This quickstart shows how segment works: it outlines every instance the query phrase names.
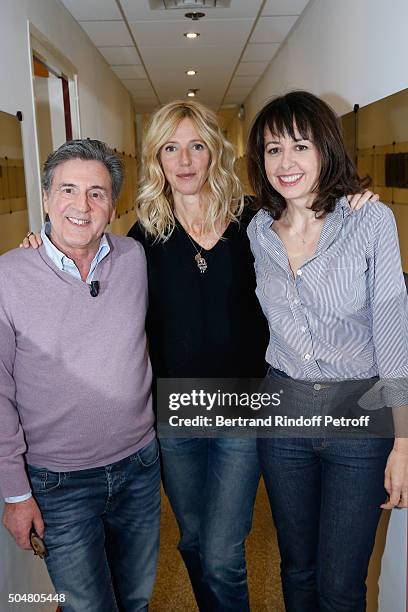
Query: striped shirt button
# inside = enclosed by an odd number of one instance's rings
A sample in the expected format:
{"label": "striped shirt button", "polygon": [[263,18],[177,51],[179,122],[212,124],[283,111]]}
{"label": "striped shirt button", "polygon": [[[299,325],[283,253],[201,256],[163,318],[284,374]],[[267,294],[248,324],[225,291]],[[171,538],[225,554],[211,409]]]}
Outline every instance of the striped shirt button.
{"label": "striped shirt button", "polygon": [[314,384],[313,388],[318,391],[319,390],[322,388],[320,384]]}
{"label": "striped shirt button", "polygon": [[304,333],[305,333],[307,328],[304,326],[301,327],[301,332]]}
{"label": "striped shirt button", "polygon": [[307,353],[304,355],[304,359],[307,361],[310,360],[311,356],[309,353]]}
{"label": "striped shirt button", "polygon": [[302,270],[298,269],[300,270],[297,270],[297,273],[295,273],[299,276],[302,276]]}
{"label": "striped shirt button", "polygon": [[297,305],[299,304],[299,300],[298,299],[294,299],[294,304]]}

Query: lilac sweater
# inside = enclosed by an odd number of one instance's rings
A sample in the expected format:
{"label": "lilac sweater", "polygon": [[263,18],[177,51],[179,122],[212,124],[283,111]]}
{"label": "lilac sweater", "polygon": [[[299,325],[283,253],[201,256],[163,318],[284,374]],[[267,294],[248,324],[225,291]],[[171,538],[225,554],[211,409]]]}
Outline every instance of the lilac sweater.
{"label": "lilac sweater", "polygon": [[132,239],[109,235],[111,253],[99,263],[94,279],[100,281],[100,292],[96,298],[90,296],[89,289],[85,283],[58,269],[48,257],[43,246],[37,251],[16,249],[0,257],[0,488],[4,497],[22,495],[30,489],[23,462],[57,471],[71,471],[106,465],[130,455],[149,442],[154,436],[151,396],[151,369],[147,353],[144,327],[147,301],[146,261],[142,246]]}

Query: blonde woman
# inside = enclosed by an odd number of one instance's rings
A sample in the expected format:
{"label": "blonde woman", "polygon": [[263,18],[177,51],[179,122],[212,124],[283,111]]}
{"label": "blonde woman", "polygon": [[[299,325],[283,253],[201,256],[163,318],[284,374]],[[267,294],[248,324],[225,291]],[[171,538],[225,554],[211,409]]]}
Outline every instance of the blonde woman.
{"label": "blonde woman", "polygon": [[[265,371],[264,358],[268,335],[266,323],[256,299],[253,262],[246,231],[251,216],[244,207],[240,183],[234,171],[234,155],[231,145],[224,139],[212,111],[195,102],[175,101],[161,108],[153,117],[145,137],[143,162],[144,174],[137,199],[138,222],[128,234],[143,243],[147,258],[150,301],[147,328],[153,370],[156,377],[197,378],[261,377]],[[179,549],[187,568],[199,610],[249,611],[244,545],[251,525],[253,506],[260,475],[255,440],[242,438],[161,438],[164,486],[180,529]]]}

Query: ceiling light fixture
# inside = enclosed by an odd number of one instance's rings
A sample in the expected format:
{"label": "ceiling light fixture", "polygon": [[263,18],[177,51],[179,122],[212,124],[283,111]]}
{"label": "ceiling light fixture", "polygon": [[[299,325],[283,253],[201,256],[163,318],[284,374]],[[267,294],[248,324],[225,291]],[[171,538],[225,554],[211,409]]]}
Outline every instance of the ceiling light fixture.
{"label": "ceiling light fixture", "polygon": [[187,91],[187,96],[190,97],[195,97],[197,93],[200,90],[198,89],[191,89]]}
{"label": "ceiling light fixture", "polygon": [[188,33],[184,33],[184,36],[189,39],[194,39],[199,37],[200,35],[199,33],[195,32],[186,32]]}
{"label": "ceiling light fixture", "polygon": [[151,10],[171,10],[175,9],[189,11],[195,11],[193,12],[202,11],[208,9],[221,9],[230,7],[232,0],[148,0]]}
{"label": "ceiling light fixture", "polygon": [[202,9],[207,7],[211,7],[215,8],[216,4],[217,4],[217,0],[163,0],[164,4],[165,4],[166,8],[191,9],[196,10],[194,9],[200,8]]}
{"label": "ceiling light fixture", "polygon": [[185,71],[185,74],[189,75],[187,76],[192,76],[197,75],[197,71],[192,69],[190,70]]}
{"label": "ceiling light fixture", "polygon": [[193,21],[197,21],[202,18],[205,17],[205,13],[201,12],[193,11],[195,12],[190,12],[185,14],[185,17],[192,20]]}
{"label": "ceiling light fixture", "polygon": [[[216,8],[217,4],[225,5],[225,0],[207,0],[161,0],[167,9],[191,9],[195,11],[197,9]],[[152,0],[150,0],[150,4],[152,4]]]}

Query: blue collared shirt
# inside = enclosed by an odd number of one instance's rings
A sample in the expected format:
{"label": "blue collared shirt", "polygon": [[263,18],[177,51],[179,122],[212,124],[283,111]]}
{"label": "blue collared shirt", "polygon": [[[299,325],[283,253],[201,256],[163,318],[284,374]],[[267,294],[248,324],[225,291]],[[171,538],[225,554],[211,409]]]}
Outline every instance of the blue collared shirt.
{"label": "blue collared shirt", "polygon": [[[42,228],[41,232],[41,236],[46,252],[48,256],[60,270],[68,273],[81,281],[80,273],[74,261],[58,250],[56,246],[51,241],[49,237],[51,233],[51,222],[46,222]],[[96,268],[98,264],[110,251],[110,247],[107,239],[104,234],[101,238],[98,250],[93,259],[87,276],[86,283],[90,284],[93,279]]]}
{"label": "blue collared shirt", "polygon": [[[60,270],[72,275],[81,281],[80,273],[74,261],[58,250],[48,237],[51,232],[51,223],[46,221],[41,230],[41,236],[47,255]],[[110,251],[110,247],[107,239],[104,234],[101,238],[98,250],[91,263],[90,269],[86,279],[86,283],[90,284],[93,279],[97,266],[102,259],[107,256]],[[28,499],[32,496],[31,491],[21,496],[4,498],[7,503],[15,503],[24,501]]]}
{"label": "blue collared shirt", "polygon": [[368,204],[357,212],[351,213],[346,197],[337,200],[334,212],[326,216],[315,254],[301,266],[294,277],[290,268],[286,250],[280,238],[272,229],[273,219],[267,211],[260,209],[247,228],[254,256],[257,281],[257,295],[270,326],[270,341],[266,355],[267,363],[295,378],[307,380],[348,379],[370,378],[378,375],[383,379],[408,380],[408,300],[402,273],[396,224],[391,210],[382,203]]}

